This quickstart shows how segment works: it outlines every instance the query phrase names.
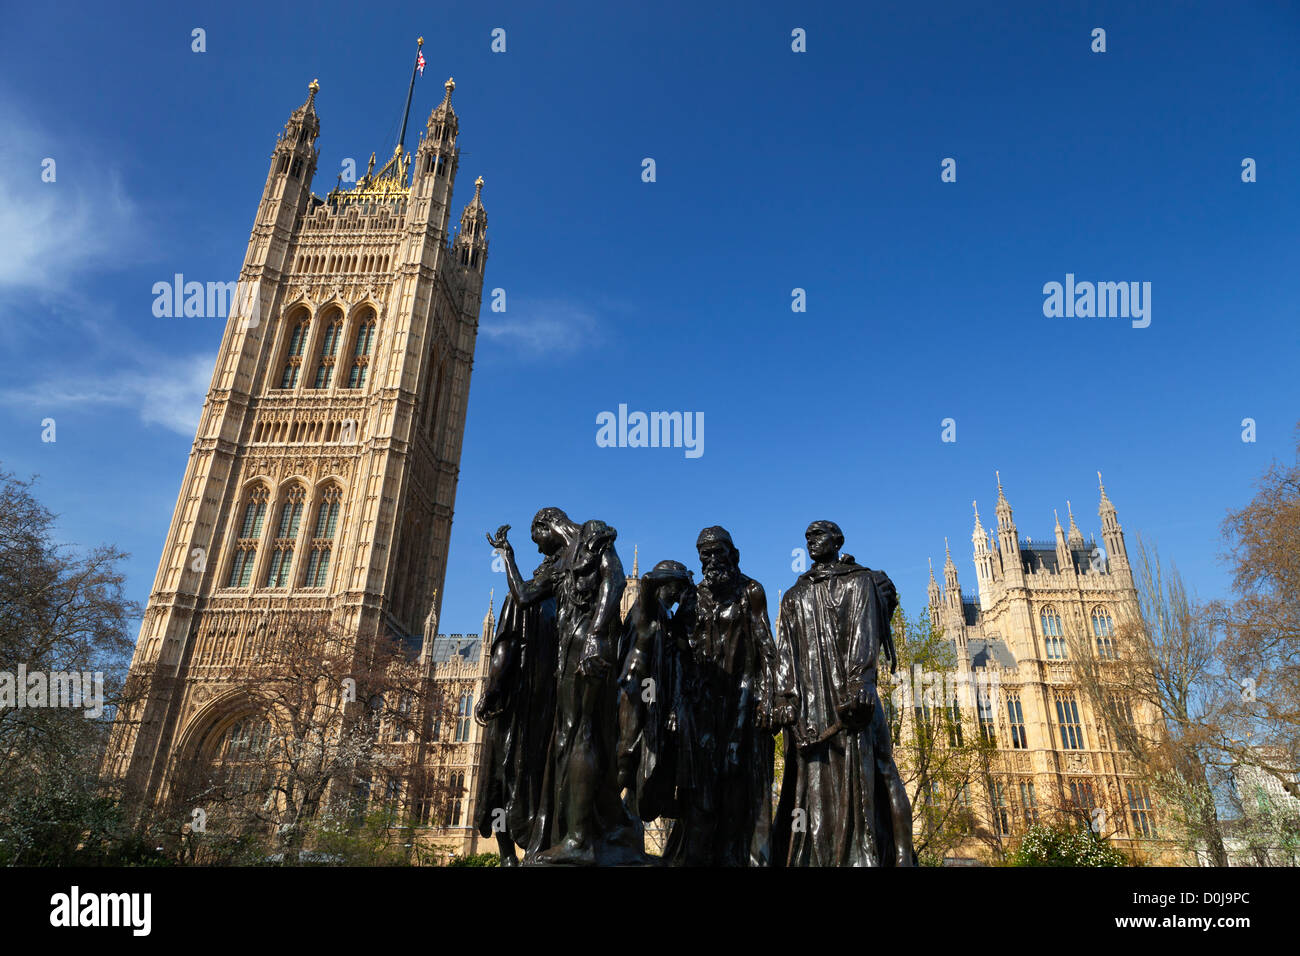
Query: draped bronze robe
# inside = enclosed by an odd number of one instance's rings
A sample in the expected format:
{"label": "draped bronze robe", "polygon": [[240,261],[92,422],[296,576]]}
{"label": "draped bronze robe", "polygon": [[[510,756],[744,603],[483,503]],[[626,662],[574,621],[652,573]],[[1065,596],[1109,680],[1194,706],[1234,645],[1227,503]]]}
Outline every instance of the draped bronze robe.
{"label": "draped bronze robe", "polygon": [[[544,766],[555,717],[556,608],[554,598],[547,595],[528,605],[521,605],[509,594],[503,605],[493,642],[486,690],[501,692],[506,710],[486,726],[480,754],[475,825],[483,837],[493,836],[503,809],[507,836],[528,854],[549,847],[542,789]],[[534,572],[533,582],[549,589],[557,561],[549,558]]]}
{"label": "draped bronze robe", "polygon": [[782,598],[777,641],[776,701],[792,705],[794,721],[785,731],[786,759],[782,791],[774,826],[774,846],[782,864],[792,866],[891,866],[895,858],[888,792],[877,772],[872,719],[881,705],[876,692],[876,662],[882,642],[888,639],[887,604],[871,571],[852,562],[834,561],[815,564]]}

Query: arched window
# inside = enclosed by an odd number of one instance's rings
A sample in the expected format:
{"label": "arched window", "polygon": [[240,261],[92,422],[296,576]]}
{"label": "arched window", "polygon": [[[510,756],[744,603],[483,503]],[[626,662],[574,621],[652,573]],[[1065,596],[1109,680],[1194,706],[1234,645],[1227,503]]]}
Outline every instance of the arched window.
{"label": "arched window", "polygon": [[470,737],[471,718],[473,713],[473,691],[467,690],[461,694],[459,701],[455,737],[455,742],[467,742]]}
{"label": "arched window", "polygon": [[366,384],[368,365],[376,329],[374,313],[368,310],[361,315],[354,341],[352,364],[348,384],[348,388],[362,388]]}
{"label": "arched window", "polygon": [[327,582],[333,543],[341,504],[341,490],[335,485],[330,485],[323,494],[319,503],[311,543],[311,549],[304,581],[304,587],[324,587]]}
{"label": "arched window", "polygon": [[1083,749],[1085,745],[1082,725],[1076,700],[1072,697],[1056,697],[1055,704],[1061,745],[1062,749]]}
{"label": "arched window", "polygon": [[246,587],[251,582],[258,544],[260,540],[268,502],[269,495],[265,485],[258,484],[249,493],[240,525],[238,529],[234,555],[227,584],[228,587]]}
{"label": "arched window", "polygon": [[292,389],[297,385],[309,328],[309,317],[306,311],[302,309],[292,324],[286,351],[286,355],[279,387],[283,389]]}
{"label": "arched window", "polygon": [[335,357],[338,349],[343,327],[342,317],[341,313],[335,312],[325,329],[316,370],[313,387],[318,389],[330,387],[335,363]]}
{"label": "arched window", "polygon": [[463,806],[463,799],[465,788],[465,774],[461,772],[451,773],[449,780],[449,797],[447,813],[444,825],[449,827],[459,825]]}
{"label": "arched window", "polygon": [[248,716],[233,723],[218,740],[211,754],[211,762],[216,780],[230,792],[249,793],[260,789],[266,776],[268,756],[272,749],[272,727],[269,719],[259,716]]}
{"label": "arched window", "polygon": [[305,493],[301,485],[294,485],[285,497],[281,507],[266,584],[269,588],[281,588],[287,586],[289,581],[295,543],[299,530],[305,497]]}
{"label": "arched window", "polygon": [[1057,611],[1051,607],[1046,607],[1041,611],[1040,619],[1046,650],[1046,655],[1049,660],[1066,660],[1066,645],[1062,630],[1061,619]]}
{"label": "arched window", "polygon": [[1093,609],[1091,617],[1092,627],[1097,649],[1098,658],[1109,659],[1115,658],[1115,652],[1113,640],[1114,629],[1113,620],[1105,607],[1100,606]]}

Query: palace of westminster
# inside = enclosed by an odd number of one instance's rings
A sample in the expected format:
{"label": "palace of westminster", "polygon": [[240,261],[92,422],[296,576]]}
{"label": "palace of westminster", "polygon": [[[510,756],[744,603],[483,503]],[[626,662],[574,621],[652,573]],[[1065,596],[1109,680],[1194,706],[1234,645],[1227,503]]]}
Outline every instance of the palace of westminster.
{"label": "palace of westminster", "polygon": [[[250,308],[232,307],[131,663],[132,676],[146,679],[147,693],[118,713],[103,770],[123,793],[156,805],[165,801],[176,768],[191,760],[219,763],[239,745],[254,714],[229,677],[278,623],[316,614],[350,635],[392,635],[417,645],[421,672],[452,700],[454,717],[438,724],[446,743],[436,767],[453,798],[435,811],[409,806],[429,842],[462,854],[496,849],[470,828],[482,729],[471,717],[484,681],[496,621],[490,604],[480,635],[436,634],[488,248],[481,177],[453,232],[449,228],[459,153],[450,79],[443,100],[431,112],[413,155],[398,145],[384,165],[321,199],[310,191],[319,155],[315,81],[276,142],[240,275],[240,288],[257,290]],[[950,552],[940,586],[930,574],[930,619],[956,649],[958,672],[996,674],[1001,697],[972,716],[996,747],[996,771],[986,793],[971,798],[983,829],[1010,836],[1054,807],[1111,808],[1111,832],[1121,845],[1158,841],[1156,813],[1071,678],[1067,629],[1085,627],[1097,655],[1113,655],[1117,621],[1133,611],[1137,597],[1115,508],[1101,489],[1102,547],[1083,539],[1070,512],[1068,533],[1057,523],[1052,545],[1020,538],[999,479],[995,530],[987,534],[976,511],[973,538],[978,597],[963,594]],[[635,559],[622,610],[634,600],[639,570]]]}

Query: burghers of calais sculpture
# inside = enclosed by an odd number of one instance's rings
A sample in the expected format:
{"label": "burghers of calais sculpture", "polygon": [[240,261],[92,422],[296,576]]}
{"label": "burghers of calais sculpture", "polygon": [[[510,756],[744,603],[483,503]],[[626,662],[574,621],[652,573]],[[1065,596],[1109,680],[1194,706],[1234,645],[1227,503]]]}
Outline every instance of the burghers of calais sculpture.
{"label": "burghers of calais sculpture", "polygon": [[898,600],[892,584],[883,572],[874,572],[839,552],[845,538],[835,522],[817,521],[808,526],[805,539],[813,565],[782,598],[777,642],[776,719],[786,726],[785,767],[773,838],[778,856],[789,866],[868,866],[913,864],[910,805],[893,760],[887,721],[876,690],[877,661],[882,649],[892,663],[894,656],[889,623]]}
{"label": "burghers of calais sculpture", "polygon": [[[888,724],[875,684],[878,656],[895,661],[889,625],[898,598],[890,578],[840,553],[844,535],[832,521],[813,522],[805,536],[813,565],[783,597],[779,630],[774,638],[762,586],[739,570],[739,553],[725,528],[705,528],[696,542],[703,576],[697,588],[684,564],[664,560],[642,578],[637,600],[620,626],[618,610],[625,581],[614,545],[616,531],[598,520],[578,525],[557,508],[545,508],[533,520],[532,536],[544,558],[531,579],[522,579],[504,525],[488,542],[504,557],[510,590],[492,647],[487,684],[475,715],[485,726],[476,821],[482,835],[497,835],[504,865],[516,862],[516,846],[524,849],[524,863],[644,864],[641,822],[664,816],[673,821],[663,860],[671,865],[912,866],[910,804],[893,759]],[[777,728],[784,729],[785,776],[775,820],[772,816],[773,741]]]}
{"label": "burghers of calais sculpture", "polygon": [[640,579],[637,599],[627,613],[620,652],[623,667],[620,679],[619,787],[626,789],[629,810],[647,822],[660,817],[674,818],[678,816],[676,794],[679,783],[687,788],[690,782],[680,774],[690,761],[679,757],[695,735],[686,697],[690,673],[688,621],[692,619],[696,592],[690,571],[678,561],[663,560]]}
{"label": "burghers of calais sculpture", "polygon": [[[505,526],[487,540],[504,556],[512,601],[530,607],[542,601],[554,600],[554,646],[536,648],[526,671],[508,666],[511,651],[503,646],[499,682],[490,677],[479,717],[487,723],[490,745],[484,747],[480,765],[484,800],[478,810],[480,833],[491,833],[494,811],[504,810],[505,821],[519,820],[519,829],[508,828],[509,841],[526,847],[524,863],[620,865],[644,862],[642,826],[628,814],[619,795],[616,762],[618,715],[616,658],[621,628],[618,611],[625,580],[614,542],[618,533],[600,520],[578,525],[558,508],[540,510],[533,521],[533,537],[547,558],[531,582],[520,576]],[[519,714],[510,699],[528,682],[530,710]],[[528,647],[527,623],[516,631],[505,630],[505,643]],[[524,769],[522,777],[512,776],[504,758],[512,757]],[[539,718],[546,721],[548,708],[551,720],[533,728],[526,725]],[[494,644],[492,666],[496,672],[498,637]],[[522,824],[534,799],[529,824]]]}
{"label": "burghers of calais sculpture", "polygon": [[690,713],[691,734],[678,755],[686,763],[684,786],[679,787],[679,813],[664,852],[670,865],[763,866],[771,862],[771,794],[774,770],[771,681],[775,649],[763,586],[739,571],[739,552],[726,529],[715,526],[701,530],[696,543],[702,574],[692,621],[687,621],[689,640],[685,709]]}
{"label": "burghers of calais sculpture", "polygon": [[544,559],[528,581],[521,578],[507,536],[508,524],[488,540],[504,559],[509,591],[503,604],[492,646],[483,695],[475,708],[475,719],[486,728],[481,749],[475,824],[484,837],[496,835],[503,866],[517,865],[516,845],[534,856],[541,848],[542,830],[534,825],[543,811],[542,782],[555,712],[556,615],[554,593],[564,539],[555,529],[556,509],[544,509],[535,516],[530,533]]}

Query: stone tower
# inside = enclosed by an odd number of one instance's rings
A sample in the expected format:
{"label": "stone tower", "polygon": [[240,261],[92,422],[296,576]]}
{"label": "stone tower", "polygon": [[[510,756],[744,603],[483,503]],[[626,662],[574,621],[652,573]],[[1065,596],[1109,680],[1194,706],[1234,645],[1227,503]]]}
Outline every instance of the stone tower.
{"label": "stone tower", "polygon": [[223,677],[254,654],[258,636],[292,613],[328,617],[347,634],[417,635],[436,607],[444,578],[488,245],[481,177],[454,233],[449,231],[459,129],[448,79],[443,100],[431,113],[413,157],[399,144],[377,171],[374,154],[362,179],[321,199],[310,191],[319,156],[315,81],[275,144],[229,317],[131,665],[148,693],[118,715],[105,761],[105,776],[132,794],[156,801],[164,795],[169,764],[240,717],[241,702],[223,693]]}

